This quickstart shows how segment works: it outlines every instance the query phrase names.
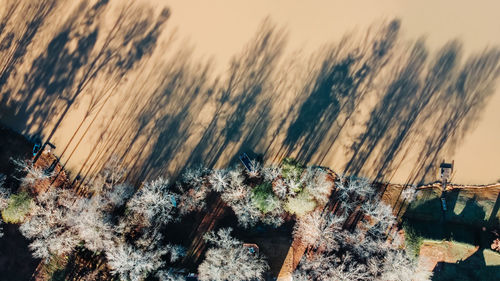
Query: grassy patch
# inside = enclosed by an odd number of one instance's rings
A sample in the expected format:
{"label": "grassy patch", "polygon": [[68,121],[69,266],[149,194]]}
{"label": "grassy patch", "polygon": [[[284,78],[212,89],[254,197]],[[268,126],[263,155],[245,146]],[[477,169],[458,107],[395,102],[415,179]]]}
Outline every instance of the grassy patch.
{"label": "grassy patch", "polygon": [[[491,224],[491,226],[500,225],[500,211],[493,214],[496,200],[489,198],[480,192],[468,190],[455,190],[446,192],[445,197],[447,207],[447,211],[445,212],[446,220],[475,226],[482,226],[486,224]],[[441,197],[441,191],[437,188],[430,188],[418,191],[416,199],[409,205],[406,211],[405,216],[413,218],[417,218],[422,220],[437,221],[441,219],[442,215],[440,195]],[[495,217],[489,218],[493,215]]]}
{"label": "grassy patch", "polygon": [[424,240],[422,236],[421,237],[415,228],[408,223],[404,223],[403,228],[405,232],[405,242],[407,250],[410,254],[412,256],[416,258],[419,254],[420,252],[420,248]]}
{"label": "grassy patch", "polygon": [[18,194],[13,194],[9,199],[8,206],[1,212],[3,220],[8,223],[19,223],[23,221],[25,216],[29,213],[31,207],[32,199],[27,192],[21,192]]}
{"label": "grassy patch", "polygon": [[262,213],[266,213],[271,211],[275,209],[278,205],[278,198],[274,194],[272,188],[272,184],[269,182],[265,182],[255,187],[252,191],[252,201],[255,205]]}

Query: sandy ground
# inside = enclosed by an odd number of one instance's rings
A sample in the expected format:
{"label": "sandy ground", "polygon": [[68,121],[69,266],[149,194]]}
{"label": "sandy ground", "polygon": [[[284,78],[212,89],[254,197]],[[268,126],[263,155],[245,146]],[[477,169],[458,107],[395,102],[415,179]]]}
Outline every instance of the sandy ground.
{"label": "sandy ground", "polygon": [[[424,35],[431,54],[454,37],[462,41],[464,57],[491,45],[500,45],[500,19],[496,14],[500,7],[497,1],[386,1],[274,1],[254,1],[242,3],[227,0],[203,1],[180,1],[140,0],[133,7],[142,7],[139,13],[127,14],[116,39],[106,35],[113,34],[115,23],[121,22],[122,1],[110,1],[97,15],[95,21],[85,27],[85,14],[95,1],[82,6],[76,1],[58,1],[34,36],[23,59],[14,64],[15,68],[0,92],[2,108],[0,121],[25,134],[40,135],[57,145],[56,153],[73,173],[88,178],[99,169],[110,155],[118,154],[139,180],[162,174],[173,174],[187,166],[202,164],[209,166],[227,166],[240,151],[253,151],[269,162],[277,161],[283,156],[300,156],[300,148],[292,148],[284,155],[282,148],[287,139],[287,129],[297,115],[297,108],[305,99],[298,89],[310,74],[305,71],[315,60],[309,55],[330,42],[338,41],[346,32],[355,31],[359,40],[371,24],[396,17],[402,20],[401,43]],[[496,161],[500,156],[500,115],[497,110],[500,105],[500,92],[497,88],[465,135],[453,139],[454,146],[443,147],[438,159],[455,160],[454,182],[484,184],[497,181],[500,176]],[[315,145],[305,161],[330,167],[342,172],[352,157],[354,141],[364,130],[364,125],[380,94],[376,93],[362,103],[351,124],[341,132],[335,145],[311,142],[317,135],[309,135],[295,140],[298,146]],[[245,51],[262,21],[266,16],[279,27],[276,37],[286,33],[286,46],[277,62],[254,66],[256,73],[267,73],[269,66],[278,65],[267,77],[252,77],[249,69],[231,68],[231,58],[245,57]],[[140,38],[161,21],[162,7],[171,7],[171,17],[160,28],[153,50],[126,70],[105,60],[100,50],[118,51],[120,58],[133,58],[139,45],[121,43],[121,30],[129,30],[125,38]],[[390,175],[386,180],[403,183],[408,181],[425,139],[415,138],[405,143],[401,153],[391,159]],[[231,75],[259,83],[260,94],[250,99],[251,87],[236,84],[228,102],[221,102],[224,91],[228,89]],[[379,144],[367,158],[358,174],[370,176],[379,165]],[[19,37],[23,32],[21,23],[30,13],[17,13],[7,26]],[[83,65],[73,73],[67,56],[82,59]],[[430,124],[414,133],[421,137],[436,133]],[[60,47],[54,39],[69,29],[69,40]],[[92,45],[86,56],[82,38],[88,40]],[[304,130],[323,120],[319,119],[302,125]],[[337,124],[332,124],[325,132],[327,139]],[[0,56],[14,53],[12,46]],[[6,5],[15,1],[0,0],[0,5]],[[73,81],[70,86],[62,87],[63,81]],[[204,72],[207,59],[212,66]],[[56,123],[67,109],[61,124]],[[95,44],[88,38],[96,34]],[[275,42],[277,51],[281,42]],[[35,62],[43,63],[37,69]],[[237,132],[230,131],[234,125]]]}

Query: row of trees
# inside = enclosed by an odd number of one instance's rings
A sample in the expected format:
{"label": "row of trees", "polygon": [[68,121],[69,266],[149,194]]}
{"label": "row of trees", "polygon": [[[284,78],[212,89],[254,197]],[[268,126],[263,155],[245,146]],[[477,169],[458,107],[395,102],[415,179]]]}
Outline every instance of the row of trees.
{"label": "row of trees", "polygon": [[[379,202],[375,190],[366,180],[338,178],[335,183],[332,175],[322,168],[304,167],[288,158],[279,166],[260,167],[256,162],[250,172],[240,168],[212,170],[201,168],[189,170],[182,174],[178,182],[172,183],[162,178],[147,182],[137,190],[123,180],[126,173],[119,165],[118,161],[111,161],[95,179],[85,184],[91,192],[86,196],[78,195],[74,189],[50,188],[37,194],[32,187],[40,180],[46,180],[46,175],[39,176],[38,170],[26,162],[17,161],[18,166],[24,163],[27,176],[21,179],[21,190],[15,194],[9,194],[2,188],[0,203],[3,217],[13,217],[9,212],[17,215],[8,222],[20,223],[21,234],[32,240],[30,247],[35,257],[49,261],[55,256],[68,256],[75,248],[83,247],[95,253],[104,255],[111,272],[123,280],[144,280],[152,275],[161,280],[183,280],[183,270],[176,261],[185,254],[184,247],[170,243],[165,233],[170,223],[180,220],[184,215],[197,211],[203,211],[207,195],[212,192],[218,193],[235,213],[241,226],[250,227],[260,222],[277,226],[283,223],[285,212],[296,215],[297,219],[293,236],[310,246],[311,251],[301,262],[294,274],[297,280],[322,280],[330,278],[341,280],[399,280],[402,274],[415,274],[415,265],[405,254],[400,242],[400,237],[389,231],[395,222],[391,208]],[[222,229],[217,232],[206,234],[205,239],[211,245],[198,269],[200,280],[261,280],[268,266],[263,257],[248,250],[242,242],[230,236],[231,229]],[[364,214],[358,227],[353,231],[348,230],[346,220],[358,213]],[[334,196],[341,206],[332,212],[324,208],[330,198],[334,185],[336,189]]]}
{"label": "row of trees", "polygon": [[238,166],[231,169],[210,170],[202,168],[192,169],[183,174],[180,186],[183,192],[183,209],[187,212],[204,206],[203,201],[210,191],[219,193],[223,201],[232,208],[238,219],[240,225],[244,227],[250,227],[260,222],[279,227],[283,222],[283,216],[286,212],[297,215],[302,216],[327,203],[334,186],[333,178],[326,169],[319,167],[304,167],[292,159],[285,159],[280,166],[272,166],[262,167],[254,162],[249,172]]}
{"label": "row of trees", "polygon": [[[35,258],[40,258],[48,262],[55,256],[67,256],[78,247],[83,247],[95,253],[104,255],[112,272],[123,280],[143,280],[151,274],[157,274],[161,280],[171,280],[179,270],[168,266],[180,258],[185,251],[181,246],[170,244],[164,234],[166,225],[178,219],[180,213],[176,205],[179,195],[171,192],[168,180],[160,178],[146,183],[138,190],[123,181],[125,173],[116,166],[108,165],[96,179],[86,184],[92,189],[90,195],[86,197],[77,194],[74,189],[65,189],[54,187],[36,194],[32,185],[36,185],[37,181],[46,179],[45,175],[31,181],[21,180],[20,192],[9,196],[2,188],[1,206],[3,219],[12,218],[9,211],[18,215],[8,222],[20,223],[20,232],[32,241],[29,246]],[[36,178],[38,174],[33,173],[29,163],[17,161],[16,163],[26,163],[26,178]],[[18,204],[16,198],[22,195],[26,204]]]}
{"label": "row of trees", "polygon": [[[394,226],[396,221],[391,207],[383,203],[378,197],[374,187],[365,179],[351,178],[347,179],[340,177],[336,183],[336,197],[340,203],[338,208],[330,211],[323,212],[319,210],[300,218],[294,228],[294,237],[307,244],[309,251],[303,258],[293,275],[295,280],[337,280],[341,281],[354,280],[382,280],[386,281],[407,280],[419,281],[428,280],[432,276],[429,272],[418,269],[415,261],[407,255],[404,245],[404,240]],[[415,192],[414,188],[408,188],[405,192],[405,197]]]}

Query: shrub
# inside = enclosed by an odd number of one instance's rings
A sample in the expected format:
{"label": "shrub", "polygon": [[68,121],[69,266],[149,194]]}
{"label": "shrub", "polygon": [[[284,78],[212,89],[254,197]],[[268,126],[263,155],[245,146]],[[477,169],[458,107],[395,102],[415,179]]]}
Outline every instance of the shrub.
{"label": "shrub", "polygon": [[2,212],[2,217],[5,222],[12,223],[19,223],[23,221],[25,216],[28,214],[31,208],[32,200],[28,193],[24,192],[20,192],[19,194],[15,194],[10,197],[8,202],[8,206]]}
{"label": "shrub", "polygon": [[299,181],[301,175],[304,169],[305,168],[294,159],[292,158],[285,158],[282,162],[281,166],[281,170],[282,176],[285,180],[295,181]]}
{"label": "shrub", "polygon": [[316,205],[316,203],[308,192],[302,192],[295,197],[293,197],[289,198],[285,205],[285,210],[291,214],[295,214],[299,217],[311,212],[315,209]]}
{"label": "shrub", "polygon": [[271,211],[275,209],[279,203],[278,204],[278,199],[274,196],[272,188],[272,184],[269,182],[265,182],[255,187],[252,191],[252,201],[255,205],[262,213],[266,213]]}

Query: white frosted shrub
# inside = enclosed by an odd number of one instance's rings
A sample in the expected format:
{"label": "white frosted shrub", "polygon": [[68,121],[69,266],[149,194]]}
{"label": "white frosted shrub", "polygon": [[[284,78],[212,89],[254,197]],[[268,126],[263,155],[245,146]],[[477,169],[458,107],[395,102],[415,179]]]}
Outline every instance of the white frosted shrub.
{"label": "white frosted shrub", "polygon": [[221,281],[232,280],[236,281],[259,280],[263,280],[263,273],[269,268],[267,264],[260,255],[250,253],[249,249],[244,247],[242,242],[235,239],[230,236],[231,228],[220,229],[216,234],[212,232],[207,234],[205,238],[207,242],[214,245],[206,251],[205,258],[198,268],[198,279],[202,281]]}

